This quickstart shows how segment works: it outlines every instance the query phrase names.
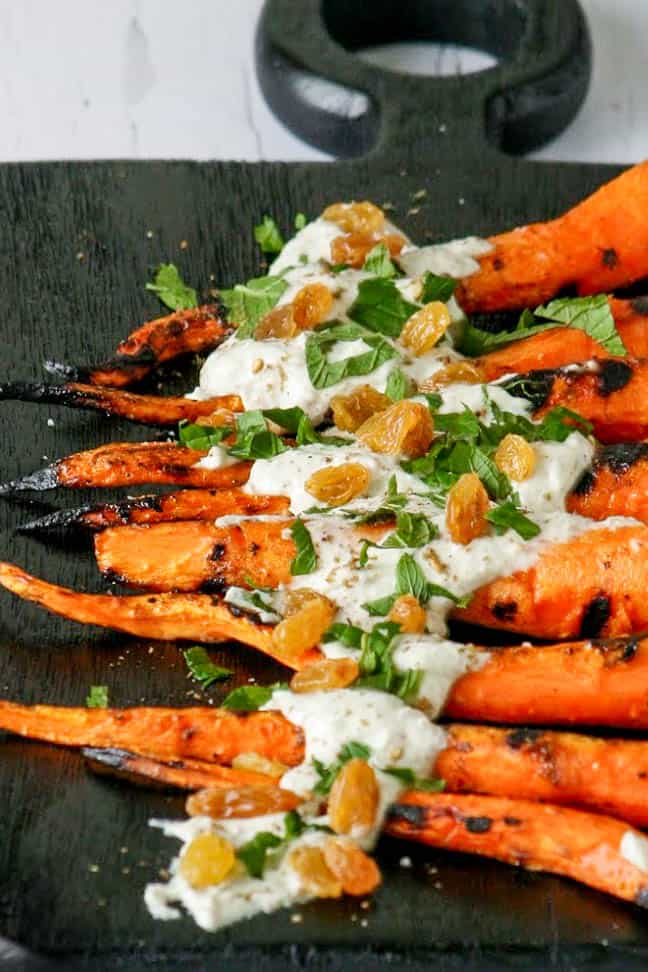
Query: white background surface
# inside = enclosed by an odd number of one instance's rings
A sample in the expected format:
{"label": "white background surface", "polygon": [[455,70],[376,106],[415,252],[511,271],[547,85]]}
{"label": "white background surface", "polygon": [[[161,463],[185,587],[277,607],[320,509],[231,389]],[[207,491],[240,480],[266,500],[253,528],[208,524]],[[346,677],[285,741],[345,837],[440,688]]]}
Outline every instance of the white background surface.
{"label": "white background surface", "polygon": [[[0,161],[67,158],[156,157],[266,159],[320,159],[325,157],[287,132],[268,110],[256,83],[253,56],[253,36],[261,0],[0,0]],[[594,45],[594,71],[588,99],[571,128],[536,155],[540,157],[570,160],[634,162],[648,155],[648,0],[581,0],[589,19]]]}

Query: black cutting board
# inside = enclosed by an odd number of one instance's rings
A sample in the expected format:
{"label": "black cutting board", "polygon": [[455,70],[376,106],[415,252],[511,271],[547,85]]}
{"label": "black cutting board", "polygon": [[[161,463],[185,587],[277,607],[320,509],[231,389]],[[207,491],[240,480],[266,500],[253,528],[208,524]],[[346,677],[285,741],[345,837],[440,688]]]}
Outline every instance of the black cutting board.
{"label": "black cutting board", "polygon": [[[287,229],[298,210],[313,215],[334,199],[365,198],[394,205],[395,218],[418,242],[492,231],[561,213],[619,171],[615,167],[533,163],[503,156],[492,143],[523,149],[564,125],[582,98],[588,74],[588,39],[575,4],[543,1],[400,5],[414,17],[408,34],[443,33],[422,15],[444,7],[451,39],[478,42],[509,59],[501,69],[467,80],[469,99],[456,79],[435,83],[390,76],[360,65],[325,34],[315,0],[271,3],[259,36],[259,63],[267,96],[289,123],[303,131],[316,109],[304,110],[300,80],[309,68],[372,93],[365,106],[372,117],[348,122],[328,102],[309,137],[348,155],[368,150],[368,157],[330,164],[135,162],[17,164],[0,166],[1,375],[39,380],[45,357],[79,363],[106,357],[125,333],[160,310],[143,286],[158,260],[173,260],[204,295],[215,282],[230,284],[262,269],[250,229],[268,211]],[[39,954],[63,968],[241,968],[411,969],[582,968],[639,968],[648,952],[646,914],[563,880],[526,873],[492,862],[384,841],[379,852],[386,881],[367,912],[350,900],[300,907],[301,923],[292,922],[288,911],[260,917],[210,937],[187,920],[164,924],[151,921],[142,903],[143,886],[167,864],[177,845],[146,826],[148,817],[182,814],[182,797],[141,790],[89,774],[78,754],[5,737],[0,753],[0,934],[29,951],[0,951],[2,968],[40,968]],[[0,696],[18,700],[83,705],[90,684],[108,684],[113,705],[195,703],[176,646],[147,643],[65,622],[3,593],[0,597]],[[17,477],[51,458],[115,439],[145,438],[145,429],[54,407],[4,403],[1,408],[2,479]],[[35,509],[24,502],[0,504],[1,555],[46,578],[77,588],[102,589],[88,548],[70,537],[45,545],[12,532]],[[216,649],[215,660],[237,665],[237,679],[274,680],[281,671],[242,647]],[[363,4],[346,4],[355,17],[345,42],[351,47],[371,29],[358,20]],[[171,371],[163,390],[187,387],[194,378],[190,361],[179,377]],[[90,497],[61,492],[37,499],[68,506]],[[371,42],[381,41],[378,12],[387,17],[389,4],[376,3]],[[326,5],[329,27],[339,32],[342,4]],[[513,52],[501,32],[521,18]],[[464,12],[460,25],[452,21],[451,10]],[[412,856],[413,868],[399,865],[404,855]]]}

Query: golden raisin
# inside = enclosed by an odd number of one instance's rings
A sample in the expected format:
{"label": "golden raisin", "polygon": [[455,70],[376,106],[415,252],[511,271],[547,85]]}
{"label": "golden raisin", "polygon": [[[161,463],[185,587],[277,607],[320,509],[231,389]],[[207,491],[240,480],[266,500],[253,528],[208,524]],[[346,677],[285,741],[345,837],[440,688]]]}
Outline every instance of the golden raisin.
{"label": "golden raisin", "polygon": [[290,791],[271,785],[251,785],[231,788],[218,786],[205,788],[190,795],[186,802],[186,810],[189,816],[206,816],[214,818],[243,818],[273,813],[288,812],[295,809],[302,801],[300,797]]}
{"label": "golden raisin", "polygon": [[421,633],[425,630],[426,624],[426,612],[417,599],[413,595],[407,594],[397,598],[392,607],[388,615],[388,620],[400,625],[402,633]]}
{"label": "golden raisin", "polygon": [[374,452],[389,454],[403,453],[412,458],[424,455],[428,450],[433,439],[434,429],[432,417],[428,408],[422,404],[407,400],[403,400],[394,403],[385,410],[373,415],[356,430],[357,438],[366,446]]}
{"label": "golden raisin", "polygon": [[215,411],[206,416],[201,416],[196,419],[196,424],[211,427],[223,427],[225,426],[233,428],[236,424],[236,417],[235,413],[227,409],[216,409]]}
{"label": "golden raisin", "polygon": [[330,827],[337,833],[348,834],[358,828],[365,831],[370,829],[376,818],[379,799],[379,789],[375,773],[365,760],[354,758],[347,762],[342,768],[335,779],[329,795],[328,811]]}
{"label": "golden raisin", "polygon": [[384,228],[385,216],[381,209],[372,203],[365,200],[365,202],[339,203],[333,204],[327,207],[322,214],[322,218],[335,223],[346,233],[361,233],[368,235],[379,233]]}
{"label": "golden raisin", "polygon": [[320,282],[304,285],[298,292],[292,302],[293,314],[297,327],[301,330],[311,329],[325,320],[333,304],[333,295],[329,288]]}
{"label": "golden raisin", "polygon": [[419,385],[420,392],[430,392],[442,387],[455,383],[478,384],[484,382],[484,376],[478,366],[468,361],[459,361],[451,363],[433,374]]}
{"label": "golden raisin", "polygon": [[359,847],[350,840],[332,837],[326,841],[323,851],[325,863],[336,879],[341,883],[344,893],[357,896],[371,893],[381,884],[381,875],[376,862]]}
{"label": "golden raisin", "polygon": [[272,630],[272,644],[283,661],[295,660],[307,650],[318,645],[325,631],[330,627],[336,612],[335,607],[324,597],[307,603],[295,613],[285,618]]}
{"label": "golden raisin", "polygon": [[336,612],[336,607],[333,601],[317,591],[305,587],[301,588],[289,589],[284,596],[283,614],[285,618],[295,614],[299,611],[306,605],[314,601],[323,602],[327,605],[332,613]]}
{"label": "golden raisin", "polygon": [[338,506],[346,504],[354,498],[366,492],[369,485],[370,477],[369,472],[365,466],[359,463],[351,462],[338,465],[323,467],[311,475],[304,485],[304,489],[319,501],[331,506]]}
{"label": "golden raisin", "polygon": [[453,541],[465,545],[469,543],[474,539],[483,535],[488,531],[488,522],[484,516],[489,508],[489,500],[487,492],[478,476],[474,473],[464,473],[449,491],[446,510],[446,524]]}
{"label": "golden raisin", "polygon": [[246,752],[239,754],[233,758],[231,764],[234,769],[249,772],[257,773],[276,778],[280,777],[290,768],[279,761],[269,759],[255,752]]}
{"label": "golden raisin", "polygon": [[535,470],[537,458],[533,445],[528,442],[520,435],[509,433],[501,441],[494,455],[494,461],[498,468],[513,481],[520,482],[527,480]]}
{"label": "golden raisin", "polygon": [[331,261],[335,264],[346,264],[355,268],[362,268],[367,256],[376,245],[383,243],[388,249],[390,256],[394,257],[399,254],[406,242],[405,238],[399,234],[393,233],[380,236],[354,232],[334,238],[331,243]]}
{"label": "golden raisin", "polygon": [[255,330],[255,340],[261,340],[275,338],[286,339],[294,337],[299,330],[291,303],[271,309],[258,323]]}
{"label": "golden raisin", "polygon": [[317,691],[326,691],[344,688],[353,683],[359,675],[359,664],[353,659],[344,657],[336,659],[324,659],[314,662],[297,672],[292,678],[290,684],[291,690],[296,693],[305,693]]}
{"label": "golden raisin", "polygon": [[370,417],[376,413],[384,410],[392,404],[391,399],[368,384],[364,384],[356,388],[347,395],[337,395],[332,398],[331,405],[334,422],[338,429],[345,431],[354,432]]}
{"label": "golden raisin", "polygon": [[430,351],[438,342],[445,333],[451,322],[450,314],[446,305],[440,301],[433,301],[426,304],[406,321],[400,336],[400,341],[418,357]]}
{"label": "golden raisin", "polygon": [[318,898],[339,898],[343,892],[341,883],[330,871],[325,861],[323,852],[320,847],[307,845],[294,848],[289,854],[288,863],[299,876],[301,885],[304,891]]}
{"label": "golden raisin", "polygon": [[192,887],[199,890],[220,883],[226,878],[233,868],[236,860],[234,849],[228,841],[219,835],[208,833],[203,833],[195,837],[185,849],[180,859],[179,866],[179,872]]}

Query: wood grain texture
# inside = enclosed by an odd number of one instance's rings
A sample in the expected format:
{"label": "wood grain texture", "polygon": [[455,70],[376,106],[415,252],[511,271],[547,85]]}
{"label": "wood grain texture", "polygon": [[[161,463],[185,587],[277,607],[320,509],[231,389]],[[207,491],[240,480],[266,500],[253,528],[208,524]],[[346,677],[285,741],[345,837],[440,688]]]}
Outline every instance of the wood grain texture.
{"label": "wood grain texture", "polygon": [[[98,963],[120,956],[126,964],[164,957],[230,956],[234,968],[237,948],[263,947],[281,969],[290,955],[303,958],[309,946],[345,948],[326,968],[349,968],[350,956],[370,956],[370,948],[389,949],[395,961],[415,960],[420,949],[452,949],[458,963],[474,949],[501,954],[500,968],[519,950],[542,955],[607,939],[611,945],[648,945],[648,926],[635,910],[559,880],[386,841],[380,851],[386,879],[362,928],[353,901],[327,902],[299,909],[304,921],[294,925],[288,913],[258,918],[211,937],[189,922],[154,923],[143,908],[142,889],[167,864],[177,845],[145,825],[150,816],[181,815],[183,799],[134,789],[87,773],[78,755],[7,738],[1,742],[0,779],[4,810],[0,817],[0,933],[32,949]],[[478,171],[460,162],[451,166],[397,170],[361,162],[321,166],[312,164],[69,163],[0,167],[0,220],[1,378],[41,380],[44,357],[83,362],[102,359],[133,326],[156,313],[156,300],[142,288],[157,260],[174,260],[203,294],[216,281],[228,284],[262,269],[250,229],[264,212],[273,212],[287,231],[297,210],[313,215],[327,202],[351,196],[393,202],[396,218],[417,241],[496,231],[530,219],[553,216],[614,174],[612,168],[488,162]],[[83,704],[89,684],[107,684],[114,705],[195,703],[178,648],[83,629],[2,593],[0,597],[0,694],[20,701]],[[57,408],[7,402],[1,404],[2,479],[15,478],[58,456],[117,438],[136,440],[144,431],[127,423]],[[87,547],[45,545],[12,532],[16,523],[43,509],[26,501],[0,503],[0,555],[48,579],[79,588],[101,589]],[[211,653],[216,661],[237,668],[236,680],[276,680],[281,670],[243,649],[230,658],[225,647]],[[189,362],[181,378],[174,377],[164,389],[184,389],[194,380]],[[57,505],[78,505],[90,496],[51,495]],[[417,214],[407,214],[419,189],[428,193]],[[411,870],[398,866],[404,853],[416,862]]]}

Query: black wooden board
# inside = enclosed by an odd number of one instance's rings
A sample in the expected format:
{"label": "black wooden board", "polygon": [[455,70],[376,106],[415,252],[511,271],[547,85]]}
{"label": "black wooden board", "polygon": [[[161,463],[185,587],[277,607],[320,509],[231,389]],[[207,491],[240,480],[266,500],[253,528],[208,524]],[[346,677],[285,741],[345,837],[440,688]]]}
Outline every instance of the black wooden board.
{"label": "black wooden board", "polygon": [[[565,881],[522,872],[494,863],[385,841],[379,850],[386,881],[368,912],[349,900],[300,908],[304,920],[295,925],[287,912],[258,918],[216,935],[203,934],[188,920],[164,924],[151,921],[142,903],[143,885],[167,864],[177,845],[146,826],[149,816],[182,814],[182,798],[137,789],[89,774],[77,754],[6,737],[0,751],[2,810],[0,817],[0,934],[35,952],[99,967],[135,967],[167,958],[173,968],[210,957],[218,968],[298,966],[369,969],[385,962],[414,969],[432,959],[441,968],[469,968],[490,954],[498,967],[540,967],[551,962],[566,968],[614,960],[624,948],[623,968],[630,968],[633,947],[648,945],[645,914]],[[480,169],[455,165],[424,171],[355,161],[328,165],[149,163],[65,163],[0,166],[0,274],[2,373],[27,380],[42,377],[41,361],[52,356],[72,362],[101,359],[134,324],[155,315],[159,307],[143,286],[157,260],[171,259],[205,292],[215,279],[228,284],[261,268],[250,226],[271,210],[287,230],[296,211],[316,214],[328,201],[356,196],[392,202],[397,219],[417,241],[492,230],[561,212],[615,173],[614,168],[508,162]],[[189,685],[177,648],[89,630],[49,615],[3,593],[0,597],[0,695],[22,701],[83,705],[89,684],[108,684],[112,703],[189,704]],[[43,456],[53,457],[113,439],[145,437],[141,428],[52,407],[4,403],[1,408],[2,478],[18,476],[43,464]],[[32,512],[26,503],[0,503],[1,556],[69,587],[100,588],[90,554],[83,545],[56,546],[17,536],[11,529]],[[241,677],[275,678],[278,671],[243,648],[216,651],[216,659],[235,661]],[[80,494],[59,492],[46,497],[59,505],[76,505]],[[421,188],[428,193],[417,214],[407,214]],[[181,385],[186,388],[194,377],[188,363]],[[399,867],[402,855],[412,856],[413,869]]]}

